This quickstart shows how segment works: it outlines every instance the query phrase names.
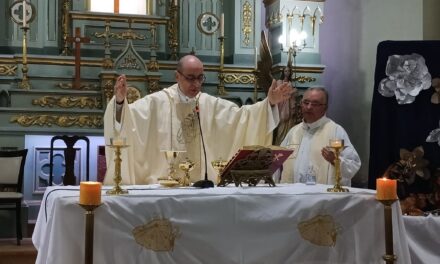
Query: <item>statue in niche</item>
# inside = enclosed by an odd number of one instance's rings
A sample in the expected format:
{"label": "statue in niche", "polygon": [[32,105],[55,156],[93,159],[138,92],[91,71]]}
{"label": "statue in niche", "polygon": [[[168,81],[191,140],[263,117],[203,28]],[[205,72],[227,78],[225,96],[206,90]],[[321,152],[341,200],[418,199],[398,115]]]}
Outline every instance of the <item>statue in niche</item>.
{"label": "statue in niche", "polygon": [[[294,92],[289,100],[279,104],[278,106],[280,118],[280,123],[274,132],[273,139],[273,145],[280,145],[280,144],[291,127],[300,122],[302,118],[301,114],[299,101],[301,100],[301,95],[298,95],[294,86],[294,81],[292,78],[293,68],[289,62],[281,74],[281,79],[276,82],[289,82]],[[260,60],[257,64],[257,76],[256,76],[258,87],[269,88],[272,82],[273,78],[271,73],[273,64],[272,57],[265,32],[261,31],[260,54]],[[268,90],[265,91],[267,95]]]}

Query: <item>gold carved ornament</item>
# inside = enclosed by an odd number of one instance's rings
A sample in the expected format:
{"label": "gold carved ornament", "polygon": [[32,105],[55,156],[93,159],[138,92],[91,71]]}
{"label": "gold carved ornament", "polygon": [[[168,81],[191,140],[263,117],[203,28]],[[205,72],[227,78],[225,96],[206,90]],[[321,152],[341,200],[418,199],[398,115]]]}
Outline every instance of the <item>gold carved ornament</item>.
{"label": "gold carved ornament", "polygon": [[140,91],[136,88],[131,86],[128,86],[127,89],[127,100],[129,104],[133,103],[141,97]]}
{"label": "gold carved ornament", "polygon": [[[99,85],[95,84],[84,84],[82,82],[79,88],[81,90],[94,90],[99,88]],[[73,89],[73,84],[71,83],[58,83],[57,86],[58,87],[62,89]]]}
{"label": "gold carved ornament", "polygon": [[0,65],[0,75],[3,76],[12,76],[16,75],[17,66],[15,65]]}
{"label": "gold carved ornament", "polygon": [[43,107],[47,106],[52,107],[56,105],[65,108],[79,107],[82,108],[86,107],[100,109],[102,108],[101,98],[88,97],[58,96],[44,96],[37,99],[32,100],[32,105],[39,105]]}
{"label": "gold carved ornament", "polygon": [[254,83],[255,79],[254,74],[225,74],[224,81],[225,79],[225,83],[232,84],[250,84]]}
{"label": "gold carved ornament", "polygon": [[107,102],[109,102],[112,97],[114,93],[114,87],[113,89],[114,83],[114,81],[112,80],[107,80],[104,85],[104,90],[103,88],[105,99],[106,97]]}
{"label": "gold carved ornament", "polygon": [[155,251],[172,251],[174,247],[174,243],[176,238],[180,237],[179,227],[173,225],[169,219],[154,219],[149,222],[143,225],[135,227],[132,231],[133,236],[138,244],[148,249]]}
{"label": "gold carved ornament", "polygon": [[159,70],[159,65],[157,61],[155,60],[150,60],[147,66],[147,69],[151,72],[158,72]]}
{"label": "gold carved ornament", "polygon": [[167,22],[168,45],[171,51],[171,55],[170,59],[173,60],[177,60],[178,56],[177,52],[179,43],[178,40],[178,33],[179,17],[178,18],[179,11],[179,6],[174,4],[174,1],[170,1],[171,3],[169,7],[168,13],[169,19]]}
{"label": "gold carved ornament", "polygon": [[73,126],[99,128],[103,128],[103,121],[102,116],[95,116],[83,115],[77,116],[55,115],[20,115],[11,117],[10,122],[13,123],[17,123],[24,127],[37,126],[46,126],[51,127],[52,125],[56,125],[62,127],[69,127]]}
{"label": "gold carved ornament", "polygon": [[318,215],[310,219],[300,222],[297,226],[301,236],[303,239],[308,241],[313,244],[320,246],[334,247],[336,245],[338,230],[338,226],[331,215]]}
{"label": "gold carved ornament", "polygon": [[150,94],[161,90],[161,88],[159,84],[159,79],[155,79],[148,77],[148,93],[150,93]]}
{"label": "gold carved ornament", "polygon": [[298,76],[294,78],[293,79],[294,82],[302,83],[311,82],[315,82],[316,80],[316,78],[307,76]]}
{"label": "gold carved ornament", "polygon": [[244,39],[243,42],[245,46],[249,46],[250,39],[249,37],[252,32],[252,7],[249,2],[250,1],[246,1],[243,5],[243,26],[242,30],[244,35]]}

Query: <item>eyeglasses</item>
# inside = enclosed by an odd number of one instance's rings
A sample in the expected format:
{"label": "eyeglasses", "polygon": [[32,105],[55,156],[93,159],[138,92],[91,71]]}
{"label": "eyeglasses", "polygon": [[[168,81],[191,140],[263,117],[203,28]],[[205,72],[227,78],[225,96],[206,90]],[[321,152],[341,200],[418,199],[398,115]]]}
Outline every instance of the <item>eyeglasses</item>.
{"label": "eyeglasses", "polygon": [[302,100],[301,102],[303,106],[307,106],[310,105],[312,107],[317,107],[321,106],[326,105],[326,104],[315,102],[314,102],[307,100]]}
{"label": "eyeglasses", "polygon": [[204,83],[206,79],[206,76],[203,74],[199,75],[198,77],[192,76],[187,76],[178,70],[177,71],[178,73],[182,75],[185,79],[187,81],[193,83],[196,81],[198,81],[200,83]]}

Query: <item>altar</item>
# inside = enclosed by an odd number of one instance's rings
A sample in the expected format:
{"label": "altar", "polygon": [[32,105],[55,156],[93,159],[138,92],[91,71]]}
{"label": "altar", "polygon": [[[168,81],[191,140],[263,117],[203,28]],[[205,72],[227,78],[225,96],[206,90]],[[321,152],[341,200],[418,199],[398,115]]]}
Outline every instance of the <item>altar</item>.
{"label": "altar", "polygon": [[[123,196],[107,196],[103,189],[102,204],[95,212],[94,249],[94,264],[123,263],[348,263],[383,263],[382,256],[385,252],[383,205],[375,200],[375,191],[351,188],[349,193],[326,193],[327,185],[310,186],[298,183],[289,185],[246,187],[229,187],[205,189],[186,188],[166,189],[158,185],[138,186],[124,186],[131,193]],[[78,205],[79,187],[47,187],[41,206],[32,240],[38,251],[37,263],[58,263],[73,264],[82,263],[84,258],[84,210]],[[393,207],[394,251],[398,258],[398,263],[411,263],[407,241],[399,204],[395,203]]]}

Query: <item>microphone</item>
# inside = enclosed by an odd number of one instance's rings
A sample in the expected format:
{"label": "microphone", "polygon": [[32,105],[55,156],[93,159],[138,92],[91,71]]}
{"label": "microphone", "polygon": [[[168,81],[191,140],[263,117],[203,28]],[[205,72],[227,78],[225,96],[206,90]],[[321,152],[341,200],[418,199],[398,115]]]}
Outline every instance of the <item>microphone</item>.
{"label": "microphone", "polygon": [[204,180],[200,180],[194,183],[193,186],[193,187],[204,188],[210,188],[214,187],[214,183],[212,181],[208,180],[207,164],[207,160],[206,151],[204,140],[201,125],[199,111],[199,107],[198,100],[196,104],[195,110],[197,114],[200,132],[202,143],[204,154],[205,169],[205,173]]}

